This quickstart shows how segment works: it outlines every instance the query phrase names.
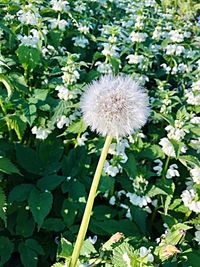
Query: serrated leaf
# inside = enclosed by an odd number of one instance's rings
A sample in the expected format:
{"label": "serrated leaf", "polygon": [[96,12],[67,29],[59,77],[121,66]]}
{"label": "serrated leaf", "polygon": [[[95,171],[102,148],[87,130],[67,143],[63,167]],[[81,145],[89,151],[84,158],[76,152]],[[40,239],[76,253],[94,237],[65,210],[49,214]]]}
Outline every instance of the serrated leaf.
{"label": "serrated leaf", "polygon": [[10,241],[8,237],[1,236],[0,239],[0,266],[4,266],[5,263],[9,260],[14,249],[14,244]]}
{"label": "serrated leaf", "polygon": [[60,258],[67,258],[71,256],[73,251],[73,245],[68,240],[63,237],[62,237],[60,242],[58,248],[57,256]]}
{"label": "serrated leaf", "polygon": [[128,257],[130,261],[129,266],[140,267],[139,262],[137,262],[137,259],[135,254],[134,251],[133,247],[132,247],[126,242],[125,242],[121,244],[120,245],[113,249],[113,255],[112,262],[114,266],[115,267],[126,267],[128,266],[126,261],[124,259],[123,255],[126,254],[126,258]]}
{"label": "serrated leaf", "polygon": [[127,153],[128,160],[125,162],[127,163],[121,164],[124,169],[129,177],[130,177],[134,178],[136,175],[137,171],[137,167],[135,158],[133,154],[134,153]]}
{"label": "serrated leaf", "polygon": [[80,133],[84,132],[87,128],[87,126],[82,119],[80,120],[72,123],[72,125],[71,123],[67,129],[68,132],[73,133]]}
{"label": "serrated leaf", "polygon": [[80,252],[80,255],[85,256],[89,257],[87,256],[93,253],[96,253],[97,252],[95,248],[89,239],[88,239],[84,241]]}
{"label": "serrated leaf", "polygon": [[28,200],[28,203],[31,211],[33,215],[35,221],[38,225],[38,230],[40,229],[46,216],[47,216],[51,209],[53,200],[52,194],[49,191],[41,192],[38,190],[34,188],[30,193]]}
{"label": "serrated leaf", "polygon": [[36,48],[25,46],[23,45],[19,46],[19,47],[16,52],[20,62],[23,66],[26,70],[26,68],[33,69],[40,63],[40,55],[41,57],[40,51]]}
{"label": "serrated leaf", "polygon": [[7,158],[0,157],[0,171],[1,171],[8,174],[15,173],[19,174],[20,175],[21,175],[20,172],[16,166]]}
{"label": "serrated leaf", "polygon": [[26,129],[26,123],[22,120],[20,116],[16,115],[12,115],[11,117],[5,117],[5,119],[10,128],[14,130],[19,140],[22,140],[23,135]]}

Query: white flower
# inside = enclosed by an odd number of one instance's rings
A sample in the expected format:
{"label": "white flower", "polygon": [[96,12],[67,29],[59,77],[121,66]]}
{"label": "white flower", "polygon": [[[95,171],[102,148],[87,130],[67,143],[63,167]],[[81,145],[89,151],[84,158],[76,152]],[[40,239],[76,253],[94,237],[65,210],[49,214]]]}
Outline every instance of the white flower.
{"label": "white flower", "polygon": [[39,139],[45,140],[51,132],[49,129],[45,129],[40,127],[34,126],[31,131],[32,131],[32,133],[36,135],[36,138]]}
{"label": "white flower", "polygon": [[106,43],[103,44],[104,48],[102,51],[102,54],[105,56],[111,56],[113,57],[118,55],[117,50],[119,49],[116,47],[117,46],[112,44]]}
{"label": "white flower", "polygon": [[148,36],[148,34],[146,33],[134,32],[134,31],[130,34],[132,42],[144,42]]}
{"label": "white flower", "polygon": [[70,4],[66,1],[60,0],[51,0],[50,2],[52,6],[52,9],[56,11],[67,11],[69,9],[68,4]]}
{"label": "white flower", "polygon": [[200,80],[199,80],[195,82],[193,82],[192,86],[192,90],[195,91],[200,91]]}
{"label": "white flower", "polygon": [[62,129],[64,125],[67,126],[68,126],[70,122],[69,118],[65,117],[67,116],[62,115],[60,119],[59,119],[57,123],[57,127],[60,129]]}
{"label": "white flower", "polygon": [[50,21],[49,19],[51,29],[53,29],[57,28],[61,30],[62,31],[64,31],[67,25],[68,25],[67,21],[63,19],[61,20],[55,19],[51,19]]}
{"label": "white flower", "polygon": [[108,63],[97,61],[95,64],[96,67],[97,65],[97,71],[103,74],[112,73],[112,65]]}
{"label": "white flower", "polygon": [[153,170],[157,172],[156,174],[159,176],[161,175],[163,168],[163,162],[161,160],[157,159],[153,161],[157,164],[159,164],[157,166],[153,167]]}
{"label": "white flower", "polygon": [[105,173],[113,177],[114,177],[119,173],[119,169],[115,166],[110,165],[108,161],[106,160],[104,164],[103,171],[104,169]]}
{"label": "white flower", "polygon": [[194,116],[190,121],[190,123],[195,124],[200,124],[200,117],[198,116]]}
{"label": "white flower", "polygon": [[91,129],[96,131],[100,133],[104,136],[109,134],[115,137],[130,135],[134,130],[142,127],[145,123],[149,115],[150,111],[148,104],[148,97],[144,90],[128,75],[119,75],[115,77],[111,75],[106,75],[101,77],[99,81],[95,81],[90,85],[88,87],[82,98],[81,102],[81,106],[83,114],[83,118],[86,124],[90,125]]}
{"label": "white flower", "polygon": [[189,208],[190,210],[195,212],[196,213],[200,213],[200,201],[195,201],[196,191],[192,188],[193,189],[185,190],[183,191],[181,195],[182,200],[185,206]]}
{"label": "white flower", "polygon": [[162,147],[163,152],[167,155],[173,157],[177,156],[175,155],[175,151],[173,146],[171,142],[170,142],[168,138],[165,137],[161,139],[159,143]]}
{"label": "white flower", "polygon": [[[37,8],[35,11],[37,12],[33,12],[32,10],[24,11],[26,10],[19,10],[17,13],[18,18],[21,23],[24,24],[31,25],[35,26],[33,25],[38,25],[39,21],[38,20],[41,16],[39,14]],[[27,5],[26,7],[28,7]]]}
{"label": "white flower", "polygon": [[200,167],[196,166],[194,168],[190,170],[190,173],[192,177],[194,182],[198,184],[200,184]]}
{"label": "white flower", "polygon": [[130,54],[132,55],[128,55],[126,58],[130,61],[127,62],[130,64],[136,64],[141,63],[144,57],[143,55],[136,55]]}
{"label": "white flower", "polygon": [[148,196],[140,196],[134,193],[130,193],[130,192],[125,195],[128,197],[130,201],[133,205],[141,207],[141,208],[148,205],[148,203],[151,203],[151,198]]}
{"label": "white flower", "polygon": [[188,100],[186,100],[188,104],[196,106],[200,105],[200,94],[195,95],[194,92],[190,91],[187,90],[185,95],[187,99]]}
{"label": "white flower", "polygon": [[143,247],[140,247],[139,251],[140,257],[144,258],[145,257],[147,256],[147,261],[149,262],[153,262],[154,260],[154,256],[150,253],[151,249],[149,248],[148,250],[146,247],[142,246]]}
{"label": "white flower", "polygon": [[172,164],[172,166],[171,164],[168,170],[167,169],[166,177],[167,179],[171,179],[171,178],[176,176],[179,177],[180,175],[177,169],[178,169],[178,166],[176,164]]}
{"label": "white flower", "polygon": [[177,30],[172,30],[169,32],[169,36],[172,41],[175,42],[179,43],[183,41],[184,39],[184,35]]}
{"label": "white flower", "polygon": [[84,132],[86,133],[82,134],[82,136],[78,138],[77,137],[77,142],[79,146],[81,146],[85,145],[85,141],[87,141],[87,136],[89,135],[88,132]]}
{"label": "white flower", "polygon": [[73,93],[69,91],[66,87],[61,85],[57,85],[55,89],[57,92],[58,90],[58,96],[60,99],[67,100],[72,99],[74,97]]}
{"label": "white flower", "polygon": [[115,205],[116,201],[116,197],[114,196],[112,196],[109,201],[110,206],[111,205]]}
{"label": "white flower", "polygon": [[88,39],[84,37],[78,36],[77,37],[73,37],[72,40],[74,41],[74,45],[80,47],[85,48],[89,43]]}
{"label": "white flower", "polygon": [[167,135],[169,139],[173,139],[179,141],[183,139],[185,135],[188,131],[187,129],[182,129],[173,127],[172,125],[167,125],[169,126],[165,127],[165,130],[169,132],[168,133]]}

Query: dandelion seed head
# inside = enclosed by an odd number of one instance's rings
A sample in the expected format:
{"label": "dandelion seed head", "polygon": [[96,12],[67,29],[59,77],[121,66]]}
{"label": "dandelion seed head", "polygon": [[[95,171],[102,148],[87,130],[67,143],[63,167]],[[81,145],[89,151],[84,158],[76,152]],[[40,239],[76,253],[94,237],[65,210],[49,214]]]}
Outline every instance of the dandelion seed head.
{"label": "dandelion seed head", "polygon": [[141,128],[145,124],[150,112],[148,96],[143,88],[128,75],[119,75],[115,77],[109,74],[103,76],[98,80],[90,84],[83,95],[81,101],[81,107],[83,114],[83,118],[86,124],[90,126],[92,130],[97,132],[104,136],[111,135],[118,138],[118,137],[132,134],[137,129]]}

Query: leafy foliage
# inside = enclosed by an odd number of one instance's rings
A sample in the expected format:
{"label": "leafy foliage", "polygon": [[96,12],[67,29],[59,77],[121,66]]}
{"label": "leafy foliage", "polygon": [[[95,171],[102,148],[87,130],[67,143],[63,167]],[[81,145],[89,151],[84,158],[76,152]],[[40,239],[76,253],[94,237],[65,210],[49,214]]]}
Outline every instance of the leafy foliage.
{"label": "leafy foliage", "polygon": [[0,195],[0,266],[49,267],[68,266],[94,173],[104,140],[88,129],[81,118],[80,105],[80,98],[87,84],[106,73],[117,74],[121,72],[131,75],[135,79],[148,91],[152,112],[147,125],[141,130],[126,138],[113,141],[102,175],[87,235],[77,266],[84,265],[108,267],[117,266],[173,266],[182,267],[199,265],[200,223],[200,214],[199,112],[200,61],[199,52],[200,25],[198,1],[164,1],[144,0],[140,1],[122,0],[112,1],[106,0],[32,1],[3,0],[0,4]]}

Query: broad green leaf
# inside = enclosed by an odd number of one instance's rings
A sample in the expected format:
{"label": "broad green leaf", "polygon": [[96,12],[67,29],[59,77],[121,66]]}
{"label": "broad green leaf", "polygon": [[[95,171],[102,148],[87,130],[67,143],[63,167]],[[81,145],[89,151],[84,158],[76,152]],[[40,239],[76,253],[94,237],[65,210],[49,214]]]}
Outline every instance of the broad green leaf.
{"label": "broad green leaf", "polygon": [[20,174],[19,170],[18,169],[8,158],[4,158],[0,156],[0,171],[8,174],[15,173]]}
{"label": "broad green leaf", "polygon": [[45,190],[49,190],[49,191],[53,190],[57,187],[65,180],[66,180],[66,177],[57,175],[48,175],[50,176],[46,176],[42,178],[37,181],[37,185],[40,189],[44,191]]}
{"label": "broad green leaf", "polygon": [[32,184],[20,184],[14,187],[13,188],[10,192],[8,196],[8,201],[11,202],[18,201],[16,202],[21,202],[27,200],[30,192],[34,187]]}
{"label": "broad green leaf", "polygon": [[27,146],[17,145],[16,147],[16,151],[17,161],[20,165],[22,167],[27,171],[35,174],[39,174],[43,173],[44,169],[43,165],[37,153],[31,148]]}
{"label": "broad green leaf", "polygon": [[136,176],[137,172],[137,167],[135,158],[133,154],[134,153],[127,153],[128,160],[125,162],[127,163],[121,164],[124,169],[129,177],[135,178],[134,177]]}
{"label": "broad green leaf", "polygon": [[20,236],[27,237],[33,236],[32,235],[35,228],[35,223],[33,218],[29,211],[26,210],[22,208],[18,210],[16,223],[16,234]]}
{"label": "broad green leaf", "polygon": [[65,201],[64,199],[63,205],[61,210],[61,214],[67,227],[69,227],[74,224],[75,218],[78,212],[77,207],[77,205],[73,202],[67,199]]}
{"label": "broad green leaf", "polygon": [[38,190],[34,188],[30,193],[28,200],[28,203],[31,211],[33,215],[35,221],[38,225],[38,230],[40,229],[46,216],[47,216],[51,209],[53,200],[52,194],[49,191],[41,192]]}
{"label": "broad green leaf", "polygon": [[42,228],[47,230],[50,231],[58,232],[63,231],[64,227],[65,229],[65,224],[62,219],[54,218],[49,218],[45,219],[43,224],[42,227]]}
{"label": "broad green leaf", "polygon": [[134,253],[134,249],[127,243],[125,242],[121,244],[120,245],[113,249],[113,255],[112,262],[114,267],[126,267],[128,266],[126,261],[124,260],[123,256],[126,252],[126,254],[130,260],[129,266],[139,267],[140,265],[138,261],[137,260],[136,254]]}
{"label": "broad green leaf", "polygon": [[73,251],[73,247],[71,243],[66,239],[63,237],[62,237],[59,245],[58,248],[57,256],[60,258],[67,258],[71,256]]}
{"label": "broad green leaf", "polygon": [[102,193],[104,193],[108,190],[112,189],[114,185],[115,181],[115,179],[113,177],[109,176],[101,176],[100,182],[98,187],[98,191]]}
{"label": "broad green leaf", "polygon": [[87,126],[82,119],[80,120],[75,122],[71,124],[70,125],[67,129],[68,132],[73,133],[79,133],[79,134],[83,132],[87,129]]}
{"label": "broad green leaf", "polygon": [[87,256],[89,255],[97,252],[95,248],[89,239],[88,239],[84,241],[83,244],[82,249],[81,247],[80,255],[85,256],[89,257]]}
{"label": "broad green leaf", "polygon": [[39,50],[37,48],[29,47],[22,45],[20,45],[16,52],[20,62],[26,70],[27,68],[32,69],[33,69],[40,63],[40,59],[41,55]]}
{"label": "broad green leaf", "polygon": [[14,244],[10,241],[8,237],[2,236],[0,238],[0,266],[4,266],[5,263],[9,260],[14,249]]}

